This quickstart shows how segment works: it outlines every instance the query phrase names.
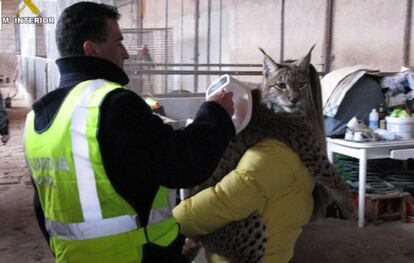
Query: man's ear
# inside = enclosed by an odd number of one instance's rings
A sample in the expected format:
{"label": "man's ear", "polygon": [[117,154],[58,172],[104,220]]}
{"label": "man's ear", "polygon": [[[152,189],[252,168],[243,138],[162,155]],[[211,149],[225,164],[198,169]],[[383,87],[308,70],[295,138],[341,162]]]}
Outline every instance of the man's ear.
{"label": "man's ear", "polygon": [[83,50],[85,54],[85,55],[90,56],[97,56],[97,53],[95,45],[92,41],[88,40],[86,40],[83,44]]}

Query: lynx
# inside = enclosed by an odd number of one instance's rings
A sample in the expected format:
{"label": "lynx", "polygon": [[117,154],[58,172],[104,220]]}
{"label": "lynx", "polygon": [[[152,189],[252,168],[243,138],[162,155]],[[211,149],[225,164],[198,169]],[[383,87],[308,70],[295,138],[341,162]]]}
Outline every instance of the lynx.
{"label": "lynx", "polygon": [[[204,183],[190,190],[190,195],[194,195],[201,190],[214,185],[235,168],[244,153],[251,147],[264,138],[273,138],[283,142],[291,147],[299,156],[311,174],[315,177],[316,185],[314,192],[315,205],[312,219],[323,217],[327,206],[333,201],[342,209],[344,216],[355,219],[356,215],[350,192],[327,157],[322,114],[320,85],[316,70],[310,63],[312,47],[308,54],[301,59],[278,64],[261,49],[264,55],[264,80],[258,89],[252,90],[253,100],[253,110],[251,122],[230,144],[211,178]],[[234,263],[246,263],[261,262],[265,253],[268,236],[265,220],[254,211],[250,216],[242,220],[232,222],[208,235],[196,237],[207,250],[224,256]]]}

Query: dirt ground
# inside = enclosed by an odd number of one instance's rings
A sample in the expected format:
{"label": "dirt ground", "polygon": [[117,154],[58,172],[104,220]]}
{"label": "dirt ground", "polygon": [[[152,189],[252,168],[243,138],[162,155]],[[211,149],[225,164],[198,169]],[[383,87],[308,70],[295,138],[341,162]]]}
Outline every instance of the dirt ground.
{"label": "dirt ground", "polygon": [[[414,263],[414,224],[397,221],[385,222],[378,225],[369,225],[363,228],[358,228],[356,222],[352,222],[334,219],[325,219],[306,226],[297,244],[294,258],[291,263],[404,263]],[[22,136],[25,116],[27,109],[19,108],[12,108],[9,112],[11,123],[11,138],[7,145],[0,145],[0,263],[19,262],[17,263],[36,262],[46,263],[53,262],[53,258],[43,238],[35,220],[32,207],[32,199],[33,191],[23,156]]]}

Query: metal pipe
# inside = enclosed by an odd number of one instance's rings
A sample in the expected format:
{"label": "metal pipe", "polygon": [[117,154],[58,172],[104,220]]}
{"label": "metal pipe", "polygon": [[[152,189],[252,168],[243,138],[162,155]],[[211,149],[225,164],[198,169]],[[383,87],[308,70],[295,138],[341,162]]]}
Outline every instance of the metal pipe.
{"label": "metal pipe", "polygon": [[285,0],[281,0],[281,19],[280,36],[280,56],[279,61],[281,64],[284,60],[284,36],[285,32],[284,28],[285,28],[284,24],[285,18]]}
{"label": "metal pipe", "polygon": [[141,74],[162,75],[191,75],[195,74],[200,75],[221,75],[225,74],[234,75],[255,76],[255,75],[259,76],[262,75],[262,71],[230,71],[223,71],[219,70],[215,71],[203,70],[199,70],[196,72],[193,70],[162,70],[142,69],[138,69],[134,71],[134,74]]}
{"label": "metal pipe", "polygon": [[199,27],[200,7],[200,2],[201,1],[197,0],[195,2],[195,18],[194,16],[195,22],[195,28],[194,47],[194,92],[197,92],[198,90],[198,76],[197,71],[198,71],[199,51]]}
{"label": "metal pipe", "polygon": [[167,29],[163,28],[147,28],[143,29],[129,28],[122,28],[121,31],[123,33],[147,33],[153,31],[164,31]]}
{"label": "metal pipe", "polygon": [[[144,9],[143,11],[144,5],[143,0],[138,0],[137,6],[138,8],[138,14],[139,18],[138,19],[138,23],[137,28],[139,28],[142,32],[143,26],[143,21],[144,13],[143,15]],[[141,47],[143,43],[143,38],[142,34],[138,34],[138,47]]]}
{"label": "metal pipe", "polygon": [[[211,0],[208,0],[208,13],[207,22],[207,46],[206,63],[209,64],[210,62],[210,49],[211,31]],[[207,85],[209,85],[210,81],[210,80],[207,76]]]}
{"label": "metal pipe", "polygon": [[404,38],[403,57],[403,65],[405,66],[409,66],[410,52],[411,28],[412,20],[411,22],[412,10],[413,0],[407,0],[406,15],[404,33]]}
{"label": "metal pipe", "polygon": [[[184,47],[184,10],[184,0],[181,0],[181,45],[180,60],[181,64],[183,63],[184,59],[184,51],[183,53]],[[180,82],[179,88],[181,92],[184,88],[183,87],[183,78],[181,75]],[[180,70],[183,70],[183,66],[180,66]]]}
{"label": "metal pipe", "polygon": [[[165,61],[165,65],[167,65],[168,61],[168,0],[165,0],[165,38]],[[169,76],[165,75],[164,82],[164,93],[167,93],[168,91],[168,77]],[[165,70],[167,70],[167,66],[165,66]]]}
{"label": "metal pipe", "polygon": [[[142,62],[136,61],[130,62],[132,61],[127,61],[126,60],[125,65],[131,66],[135,65],[140,66],[169,66],[176,67],[174,66],[181,67],[192,67],[196,66],[196,64],[190,63],[166,63],[168,64],[162,63],[156,63]],[[212,63],[208,64],[197,64],[197,66],[202,67],[253,67],[262,67],[262,64],[225,64]]]}
{"label": "metal pipe", "polygon": [[323,47],[323,56],[324,60],[323,67],[323,71],[326,75],[330,70],[331,63],[332,41],[332,30],[333,24],[332,26],[333,18],[333,10],[334,0],[327,0],[326,10],[325,21],[325,27]]}
{"label": "metal pipe", "polygon": [[[199,75],[220,75],[227,74],[231,75],[250,76],[259,76],[263,74],[262,70],[258,71],[254,71],[228,70],[217,70],[213,71],[205,70],[198,70],[197,73]],[[195,74],[194,70],[164,70],[144,69],[137,69],[131,74],[141,74],[162,75],[166,74],[171,75],[191,75]],[[384,73],[384,75],[386,74],[391,75],[396,73]],[[318,71],[318,75],[323,75],[323,73]]]}
{"label": "metal pipe", "polygon": [[210,62],[210,49],[211,31],[211,0],[208,0],[208,6],[207,29],[207,54],[206,63],[209,64]]}
{"label": "metal pipe", "polygon": [[[219,64],[222,64],[222,9],[222,0],[220,0],[220,7],[219,24]],[[219,68],[221,71],[221,66]]]}

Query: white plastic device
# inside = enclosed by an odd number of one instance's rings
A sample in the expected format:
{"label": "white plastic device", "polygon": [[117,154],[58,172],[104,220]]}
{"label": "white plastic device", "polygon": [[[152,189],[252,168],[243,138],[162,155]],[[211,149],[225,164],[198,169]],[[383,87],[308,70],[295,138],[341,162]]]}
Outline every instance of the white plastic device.
{"label": "white plastic device", "polygon": [[245,84],[226,74],[222,76],[218,79],[213,82],[209,87],[206,92],[206,98],[208,101],[210,97],[213,96],[219,92],[229,92],[233,93],[233,100],[235,111],[232,117],[232,120],[235,127],[236,133],[240,132],[247,126],[250,121],[252,112],[252,97],[250,88]]}

